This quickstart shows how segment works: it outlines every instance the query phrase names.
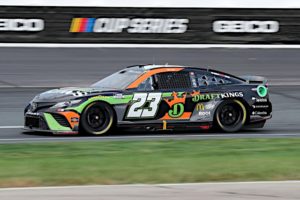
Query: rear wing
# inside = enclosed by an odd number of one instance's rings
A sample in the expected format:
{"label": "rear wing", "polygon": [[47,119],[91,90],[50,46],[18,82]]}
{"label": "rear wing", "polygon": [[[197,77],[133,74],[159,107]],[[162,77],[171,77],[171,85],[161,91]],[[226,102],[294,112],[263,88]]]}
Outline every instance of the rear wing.
{"label": "rear wing", "polygon": [[253,84],[262,84],[266,85],[268,81],[265,77],[259,76],[238,76],[243,79],[248,83]]}

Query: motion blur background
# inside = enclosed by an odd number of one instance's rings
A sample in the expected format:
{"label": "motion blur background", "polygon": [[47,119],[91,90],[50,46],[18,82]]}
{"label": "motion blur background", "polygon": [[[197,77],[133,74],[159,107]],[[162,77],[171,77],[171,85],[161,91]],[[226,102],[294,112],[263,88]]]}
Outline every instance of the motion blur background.
{"label": "motion blur background", "polygon": [[[142,145],[126,141],[133,139],[122,137],[124,143],[80,145],[72,144],[38,146],[20,146],[16,148],[10,144],[0,145],[0,186],[14,186],[115,183],[135,183],[184,182],[246,180],[273,180],[300,179],[299,141],[292,139],[300,136],[299,118],[300,104],[300,69],[300,1],[294,0],[279,1],[267,0],[212,0],[208,1],[186,0],[154,0],[148,1],[100,0],[51,0],[7,0],[0,3],[0,143],[42,142],[49,140],[68,142],[76,140],[72,137],[51,137],[53,136],[23,134],[21,128],[23,124],[23,107],[37,94],[51,88],[69,86],[87,86],[112,73],[127,66],[137,64],[174,64],[199,67],[207,67],[238,75],[257,75],[266,77],[269,81],[273,111],[273,117],[262,130],[245,131],[240,134],[228,135],[232,138],[250,137],[293,138],[273,141],[250,140],[226,142],[218,141],[196,143],[182,147],[180,142],[172,143],[166,148],[163,144],[158,143]],[[187,139],[201,139],[202,135],[197,133],[190,138],[184,134],[160,137]],[[101,138],[79,138],[78,140],[106,140]],[[167,156],[155,158],[144,156],[147,152],[153,156]],[[189,153],[198,151],[208,155],[198,155]],[[293,195],[292,191],[285,190],[285,195]],[[164,154],[169,149],[175,155]],[[275,188],[268,197],[274,197]],[[110,152],[117,152],[118,156],[114,157]],[[153,171],[161,172],[156,176]],[[222,134],[213,137],[222,138]],[[136,161],[134,156],[141,156]],[[57,170],[57,162],[61,171]],[[214,172],[209,174],[211,167]],[[263,196],[256,196],[259,200]],[[35,155],[36,151],[42,154]],[[15,167],[9,167],[8,163]]]}
{"label": "motion blur background", "polygon": [[[275,128],[297,130],[299,103],[298,86],[300,82],[298,66],[300,62],[299,46],[300,42],[300,3],[296,1],[274,2],[269,0],[261,1],[194,1],[190,0],[184,1],[84,1],[20,1],[1,1],[0,16],[0,84],[2,90],[0,110],[2,119],[0,125],[5,126],[21,126],[23,122],[22,113],[23,108],[34,95],[51,87],[76,86],[86,86],[126,66],[137,64],[175,64],[191,66],[212,68],[237,75],[258,75],[266,77],[269,81],[273,92],[271,99],[274,104],[274,117],[269,123],[272,132]],[[284,122],[280,117],[285,116]]]}

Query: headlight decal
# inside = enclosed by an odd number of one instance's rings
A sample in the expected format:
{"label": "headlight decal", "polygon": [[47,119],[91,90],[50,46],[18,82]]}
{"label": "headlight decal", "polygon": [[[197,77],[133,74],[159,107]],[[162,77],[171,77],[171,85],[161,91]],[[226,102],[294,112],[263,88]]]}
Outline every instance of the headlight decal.
{"label": "headlight decal", "polygon": [[77,104],[83,101],[81,100],[83,99],[79,99],[77,100],[73,100],[69,101],[61,102],[58,103],[51,107],[54,108],[63,108],[72,106]]}

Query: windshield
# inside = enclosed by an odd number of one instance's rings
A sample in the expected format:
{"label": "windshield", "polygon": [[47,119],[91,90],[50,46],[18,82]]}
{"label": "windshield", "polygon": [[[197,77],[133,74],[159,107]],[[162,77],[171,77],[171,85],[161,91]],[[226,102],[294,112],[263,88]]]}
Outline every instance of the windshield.
{"label": "windshield", "polygon": [[126,89],[127,86],[138,78],[144,71],[142,70],[134,70],[126,69],[115,73],[95,83],[90,86],[93,87],[97,88],[114,89],[119,89],[121,90]]}

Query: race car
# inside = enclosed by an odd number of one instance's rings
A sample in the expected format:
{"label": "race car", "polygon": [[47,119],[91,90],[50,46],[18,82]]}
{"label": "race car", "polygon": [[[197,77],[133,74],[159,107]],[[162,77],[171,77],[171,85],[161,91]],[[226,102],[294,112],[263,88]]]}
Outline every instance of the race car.
{"label": "race car", "polygon": [[195,130],[201,132],[215,127],[223,132],[236,132],[246,127],[262,128],[267,120],[272,117],[272,105],[269,99],[267,79],[257,76],[247,76],[239,77],[215,70],[195,67],[189,67],[170,65],[134,65],[121,70],[85,88],[70,87],[50,90],[35,96],[25,109],[25,129],[36,131],[47,131],[56,134],[77,134],[82,133],[96,135],[106,134],[117,128],[156,131]]}

